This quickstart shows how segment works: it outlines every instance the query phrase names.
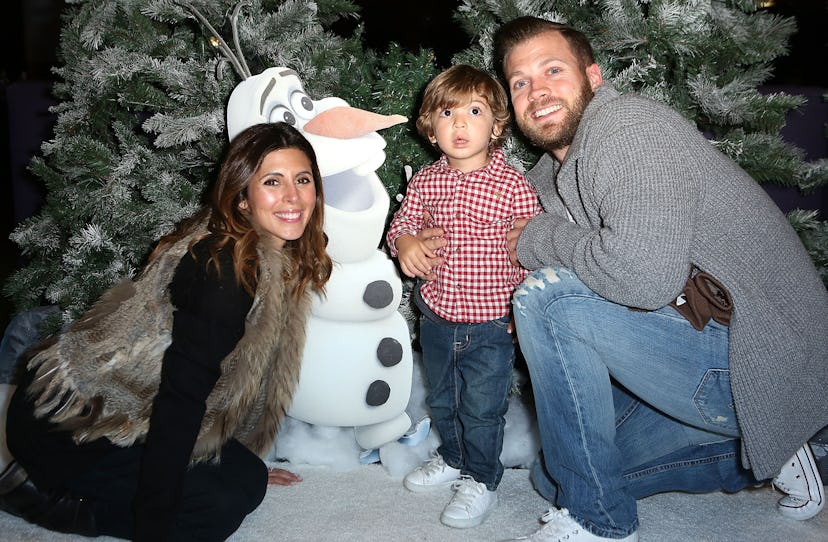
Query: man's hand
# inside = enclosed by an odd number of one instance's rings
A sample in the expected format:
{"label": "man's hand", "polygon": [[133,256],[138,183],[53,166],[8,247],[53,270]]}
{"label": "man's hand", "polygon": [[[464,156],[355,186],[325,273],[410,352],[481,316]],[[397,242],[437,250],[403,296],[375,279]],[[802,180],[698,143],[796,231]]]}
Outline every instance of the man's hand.
{"label": "man's hand", "polygon": [[529,219],[521,218],[523,219],[516,219],[512,229],[506,233],[506,241],[509,254],[510,260],[514,265],[520,265],[516,252],[518,240],[519,237],[529,220]]}
{"label": "man's hand", "polygon": [[[432,270],[443,263],[444,259],[436,255],[437,250],[447,245],[447,240],[443,237],[444,233],[441,227],[433,226],[435,227],[424,227],[417,235],[417,239],[435,255],[435,257],[429,259],[428,264]],[[436,274],[431,272],[418,277],[427,281],[436,279]],[[430,217],[427,212],[424,216],[424,224],[430,223]]]}

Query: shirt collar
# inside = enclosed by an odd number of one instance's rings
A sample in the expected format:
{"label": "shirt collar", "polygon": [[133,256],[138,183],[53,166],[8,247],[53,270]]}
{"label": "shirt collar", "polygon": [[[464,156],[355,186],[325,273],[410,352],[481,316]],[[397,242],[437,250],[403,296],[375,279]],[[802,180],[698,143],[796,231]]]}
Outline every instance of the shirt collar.
{"label": "shirt collar", "polygon": [[470,172],[464,173],[450,166],[446,155],[442,154],[439,160],[439,166],[441,171],[452,174],[481,174],[491,176],[502,169],[505,163],[505,157],[501,147],[490,147],[489,152],[489,160],[486,165],[476,170]]}

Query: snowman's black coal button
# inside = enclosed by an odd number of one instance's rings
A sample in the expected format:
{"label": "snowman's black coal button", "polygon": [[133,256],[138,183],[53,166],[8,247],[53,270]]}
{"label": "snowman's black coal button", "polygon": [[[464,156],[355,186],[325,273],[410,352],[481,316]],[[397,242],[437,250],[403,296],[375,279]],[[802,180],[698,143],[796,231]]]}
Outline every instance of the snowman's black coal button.
{"label": "snowman's black coal button", "polygon": [[379,406],[387,402],[390,396],[390,386],[385,381],[377,380],[371,383],[366,394],[366,403],[370,406]]}
{"label": "snowman's black coal button", "polygon": [[363,296],[363,301],[369,306],[376,309],[384,308],[388,306],[392,303],[394,295],[392,287],[388,281],[382,280],[378,280],[368,284],[365,289]]}
{"label": "snowman's black coal button", "polygon": [[377,357],[384,367],[393,367],[402,361],[403,355],[402,345],[395,338],[387,337],[381,340],[377,350]]}

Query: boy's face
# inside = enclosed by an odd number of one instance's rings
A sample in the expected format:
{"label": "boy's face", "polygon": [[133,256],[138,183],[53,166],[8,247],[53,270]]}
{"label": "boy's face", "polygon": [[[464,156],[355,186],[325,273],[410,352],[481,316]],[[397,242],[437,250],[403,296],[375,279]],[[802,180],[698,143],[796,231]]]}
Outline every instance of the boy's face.
{"label": "boy's face", "polygon": [[450,165],[454,168],[466,172],[481,168],[489,162],[488,149],[490,142],[500,134],[502,127],[495,122],[491,108],[483,97],[475,93],[449,108],[439,108],[432,113],[432,131],[431,142],[436,144],[447,157]]}

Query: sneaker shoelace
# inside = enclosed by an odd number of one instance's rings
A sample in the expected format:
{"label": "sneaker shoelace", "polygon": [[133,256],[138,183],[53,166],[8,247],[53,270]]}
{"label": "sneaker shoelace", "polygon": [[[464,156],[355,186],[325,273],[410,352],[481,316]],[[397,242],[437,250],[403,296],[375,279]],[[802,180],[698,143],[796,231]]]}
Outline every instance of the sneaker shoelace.
{"label": "sneaker shoelace", "polygon": [[795,488],[801,475],[801,469],[798,464],[798,459],[795,455],[783,468],[777,477],[773,479],[773,485],[782,491],[789,494],[795,491]]}
{"label": "sneaker shoelace", "polygon": [[442,472],[448,465],[445,463],[440,455],[435,455],[426,463],[422,466],[420,468],[423,472],[424,475],[429,476]]}
{"label": "sneaker shoelace", "polygon": [[471,507],[477,497],[484,494],[485,486],[475,481],[472,477],[464,475],[460,480],[452,484],[452,489],[456,492],[452,500],[452,504],[459,504],[466,508]]}
{"label": "sneaker shoelace", "polygon": [[778,479],[774,479],[773,484],[773,485],[781,491],[785,493],[790,493],[792,489],[788,486],[786,484],[783,480]]}
{"label": "sneaker shoelace", "polygon": [[540,542],[556,542],[566,540],[571,535],[583,528],[569,515],[567,508],[550,508],[540,519],[546,524],[528,540]]}

